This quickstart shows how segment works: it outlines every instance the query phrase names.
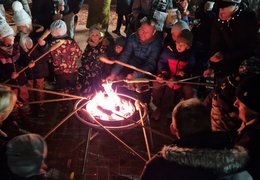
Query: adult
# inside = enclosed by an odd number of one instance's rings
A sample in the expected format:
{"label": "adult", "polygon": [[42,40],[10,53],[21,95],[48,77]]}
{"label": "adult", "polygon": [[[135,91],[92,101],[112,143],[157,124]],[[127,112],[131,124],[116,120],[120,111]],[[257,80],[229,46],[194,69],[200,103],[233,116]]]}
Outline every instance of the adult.
{"label": "adult", "polygon": [[96,24],[100,24],[102,25],[102,29],[107,30],[109,25],[109,20],[110,10],[111,0],[91,0],[89,1],[88,2],[88,15],[87,20],[86,27],[89,28]]}
{"label": "adult", "polygon": [[232,74],[237,71],[239,66],[243,60],[252,56],[256,45],[256,40],[258,27],[256,19],[256,13],[246,7],[244,3],[241,3],[241,0],[221,0],[216,4],[219,9],[218,18],[212,24],[211,41],[211,48],[210,67],[204,72],[204,76],[209,77],[215,72],[217,79],[220,80],[224,77]]}
{"label": "adult", "polygon": [[260,104],[259,106],[260,98],[259,94],[260,88],[260,74],[253,76],[246,79],[240,83],[237,89],[236,94],[237,98],[234,104],[239,110],[239,117],[242,121],[242,125],[238,131],[240,135],[237,141],[237,144],[242,145],[248,149],[250,158],[249,163],[247,168],[248,172],[252,175],[253,179],[260,179],[260,165],[259,167],[260,155],[259,153],[260,149],[259,139],[260,137]]}
{"label": "adult", "polygon": [[[156,22],[152,19],[146,19],[142,24],[138,31],[130,36],[127,41],[126,46],[119,58],[120,61],[124,62],[148,72],[154,73],[156,69],[156,64],[160,54],[162,46],[162,40],[157,36],[155,26]],[[113,80],[119,78],[119,76],[129,79],[144,77],[144,74],[136,71],[129,71],[129,69],[122,69],[122,66],[116,65],[112,70],[111,75],[107,79]]]}
{"label": "adult", "polygon": [[209,113],[207,109],[200,100],[193,98],[192,99],[181,101],[174,109],[172,115],[172,120],[171,129],[178,139],[173,145],[166,146],[147,163],[141,176],[141,180],[162,180],[171,179],[182,180],[193,179],[197,180],[202,179],[216,179],[224,177],[238,176],[244,179],[251,178],[247,171],[240,172],[245,166],[248,159],[248,155],[245,149],[241,146],[233,147],[225,133],[212,133],[211,128]]}
{"label": "adult", "polygon": [[84,0],[67,0],[67,4],[66,5],[68,10],[63,12],[63,18],[62,18],[66,24],[67,28],[67,34],[70,36],[68,37],[74,38],[75,32],[74,34],[75,28],[75,16],[80,10],[83,4]]}
{"label": "adult", "polygon": [[152,9],[152,4],[153,0],[134,0],[133,3],[132,8],[132,12],[130,16],[128,29],[127,30],[127,36],[131,35],[134,32],[139,28],[140,24],[140,20],[145,17],[151,17]]}
{"label": "adult", "polygon": [[125,33],[127,31],[127,27],[129,22],[129,13],[130,15],[132,10],[131,10],[133,2],[133,0],[117,0],[116,8],[116,12],[118,15],[117,23],[116,28],[116,29],[112,31],[114,33],[120,36],[121,36],[120,30],[121,28],[121,26],[123,22],[123,17],[125,17],[125,31],[124,29]]}
{"label": "adult", "polygon": [[44,26],[45,29],[48,29],[53,21],[62,18],[62,11],[66,10],[65,9],[65,4],[64,0],[32,0],[31,10],[33,22],[41,25]]}

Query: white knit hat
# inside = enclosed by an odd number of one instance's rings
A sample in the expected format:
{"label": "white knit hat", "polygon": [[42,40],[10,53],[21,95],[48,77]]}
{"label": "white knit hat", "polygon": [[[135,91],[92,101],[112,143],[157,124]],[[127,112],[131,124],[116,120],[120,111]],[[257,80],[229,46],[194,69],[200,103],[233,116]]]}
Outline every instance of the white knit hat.
{"label": "white knit hat", "polygon": [[0,14],[0,39],[4,38],[5,37],[13,35],[12,36],[16,35],[15,34],[14,31],[9,25],[6,21],[4,17]]}
{"label": "white knit hat", "polygon": [[50,31],[52,36],[54,37],[58,37],[66,35],[67,31],[66,23],[62,20],[55,20],[50,26]]}
{"label": "white knit hat", "polygon": [[12,173],[13,173],[21,177],[23,177],[27,178],[35,175],[39,175],[41,171],[41,167],[47,155],[47,147],[46,143],[43,138],[39,135],[35,134],[24,134],[26,135],[21,135],[14,138],[9,141],[7,145],[7,151],[6,149],[7,159],[8,165]]}
{"label": "white knit hat", "polygon": [[33,42],[31,38],[30,39],[29,34],[27,34],[21,33],[20,40],[19,45],[20,43],[20,45],[26,53],[27,52],[33,47]]}
{"label": "white knit hat", "polygon": [[31,25],[32,21],[30,16],[28,14],[23,8],[23,7],[22,3],[18,1],[14,1],[12,5],[12,10],[13,8],[14,14],[13,19],[16,25],[18,26]]}

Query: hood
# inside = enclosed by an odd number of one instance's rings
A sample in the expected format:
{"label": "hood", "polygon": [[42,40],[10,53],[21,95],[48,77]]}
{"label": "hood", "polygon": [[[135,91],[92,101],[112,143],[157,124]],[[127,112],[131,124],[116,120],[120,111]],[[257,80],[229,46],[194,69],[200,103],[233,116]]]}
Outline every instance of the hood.
{"label": "hood", "polygon": [[188,148],[184,148],[173,145],[174,146],[166,146],[162,149],[160,153],[164,159],[174,162],[180,165],[189,166],[196,168],[200,168],[207,169],[211,171],[216,174],[223,175],[234,173],[243,169],[248,161],[248,153],[244,147],[240,146],[236,146],[231,149],[210,149]]}

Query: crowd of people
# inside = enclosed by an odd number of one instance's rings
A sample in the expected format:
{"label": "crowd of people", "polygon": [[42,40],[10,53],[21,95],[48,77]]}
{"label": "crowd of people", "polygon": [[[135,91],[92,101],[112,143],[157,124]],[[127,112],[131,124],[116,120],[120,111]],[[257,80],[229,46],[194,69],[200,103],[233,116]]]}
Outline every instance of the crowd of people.
{"label": "crowd of people", "polygon": [[[42,91],[35,93],[27,90],[33,87],[43,91],[46,80],[55,82],[55,91],[68,94],[87,95],[102,90],[102,82],[106,81],[129,80],[138,80],[130,86],[123,86],[122,91],[137,97],[142,101],[147,104],[151,120],[160,123],[169,123],[173,136],[178,140],[172,145],[167,145],[147,163],[140,179],[211,179],[260,179],[259,167],[257,167],[259,147],[258,143],[259,131],[260,100],[258,94],[260,86],[259,23],[259,7],[252,9],[251,2],[240,0],[203,0],[198,4],[194,4],[191,8],[192,2],[187,0],[117,0],[117,7],[118,19],[116,29],[112,31],[118,37],[114,38],[108,33],[108,22],[107,15],[111,1],[100,1],[102,8],[93,8],[96,1],[90,1],[88,21],[85,25],[88,29],[87,44],[83,51],[74,39],[77,14],[83,5],[83,0],[33,0],[29,7],[28,2],[15,0],[12,4],[13,18],[16,30],[7,23],[4,8],[5,3],[0,0],[0,83],[4,85],[11,85],[12,89],[5,86],[0,85],[0,125],[12,113],[31,114],[31,108],[28,103],[32,101],[43,101],[45,97]],[[1,141],[1,171],[6,179],[43,179],[46,167],[44,160],[47,155],[47,145],[43,138],[36,134],[25,134],[20,130],[12,136],[0,129]],[[44,103],[38,103],[36,116],[40,118],[46,116]],[[111,61],[116,60],[122,62],[122,64],[109,65],[99,59],[101,55]],[[192,85],[187,79],[195,83],[215,87],[210,89]],[[68,108],[66,104],[60,103],[60,112],[65,112]],[[207,80],[213,80],[215,84],[206,84]],[[121,65],[127,64],[135,68],[128,68]],[[172,119],[168,116],[172,111]],[[95,17],[98,13],[103,16]],[[121,31],[123,23],[125,29]]]}

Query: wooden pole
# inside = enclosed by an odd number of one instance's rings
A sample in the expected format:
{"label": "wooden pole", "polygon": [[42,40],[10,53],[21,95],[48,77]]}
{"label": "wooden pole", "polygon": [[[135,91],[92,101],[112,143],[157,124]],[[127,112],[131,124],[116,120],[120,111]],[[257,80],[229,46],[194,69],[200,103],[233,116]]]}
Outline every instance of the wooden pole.
{"label": "wooden pole", "polygon": [[[78,99],[80,98],[85,99],[89,99],[89,97],[86,97],[74,95],[64,93],[52,91],[40,89],[35,88],[31,88],[27,87],[28,90],[40,92],[51,94],[62,96],[69,97],[77,99],[78,97]],[[17,85],[5,84],[5,86],[7,86],[16,88],[20,87]]]}
{"label": "wooden pole", "polygon": [[118,64],[125,67],[129,68],[147,75],[151,76],[155,78],[159,78],[159,77],[147,71],[145,71],[134,66],[130,65],[126,63],[120,62],[122,61],[114,60],[115,61],[110,60],[107,58],[103,56],[100,56],[99,59],[101,62],[108,64]]}
{"label": "wooden pole", "polygon": [[[48,37],[48,36],[50,33],[51,32],[47,29],[42,35],[39,39],[40,41],[40,39],[43,40],[47,37]],[[33,51],[38,47],[39,44],[38,41],[30,51],[28,54],[28,57],[30,57]]]}
{"label": "wooden pole", "polygon": [[[61,46],[64,42],[66,40],[61,40],[54,45],[47,51],[35,60],[34,59],[34,63],[36,63],[49,53],[55,50]],[[29,68],[29,66],[27,66],[25,67],[18,72],[17,71],[18,76],[20,74]],[[6,80],[3,84],[9,83],[8,82],[12,79],[7,79],[9,80]]]}

